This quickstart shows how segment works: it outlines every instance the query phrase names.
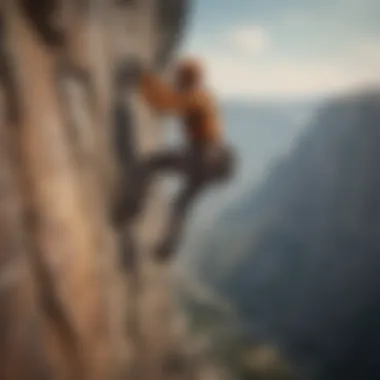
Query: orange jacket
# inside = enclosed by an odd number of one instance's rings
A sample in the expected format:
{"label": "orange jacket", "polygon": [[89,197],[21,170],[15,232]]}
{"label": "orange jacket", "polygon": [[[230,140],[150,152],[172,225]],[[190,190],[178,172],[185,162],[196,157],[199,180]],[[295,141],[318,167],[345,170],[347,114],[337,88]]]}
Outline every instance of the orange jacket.
{"label": "orange jacket", "polygon": [[211,98],[205,91],[197,90],[186,92],[179,92],[164,83],[157,77],[146,72],[142,77],[141,84],[141,93],[149,105],[156,111],[177,114],[183,121],[188,140],[192,143],[218,143],[221,139],[221,131],[219,117],[217,110]]}

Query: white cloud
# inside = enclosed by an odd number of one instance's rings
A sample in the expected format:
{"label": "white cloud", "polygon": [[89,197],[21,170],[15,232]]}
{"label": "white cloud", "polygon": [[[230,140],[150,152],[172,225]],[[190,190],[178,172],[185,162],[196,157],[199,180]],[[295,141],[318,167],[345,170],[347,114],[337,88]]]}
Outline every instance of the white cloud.
{"label": "white cloud", "polygon": [[205,60],[210,79],[210,87],[222,97],[236,97],[240,98],[261,97],[296,97],[333,94],[353,89],[353,88],[368,85],[380,84],[380,74],[379,70],[362,69],[356,66],[341,65],[333,62],[323,62],[317,63],[292,61],[288,60],[272,61],[265,64],[255,62],[251,60],[244,61],[230,55],[209,55]]}
{"label": "white cloud", "polygon": [[[284,54],[283,49],[277,52],[271,44],[271,35],[279,32],[276,28],[268,30],[258,25],[240,25],[228,31],[225,35],[223,50],[214,50],[210,49],[196,52],[202,55],[208,69],[211,87],[222,97],[250,98],[255,97],[295,97],[329,95],[353,90],[360,87],[380,85],[380,40],[373,38],[365,38],[358,33],[347,36],[346,42],[332,50],[329,57],[326,52],[320,55],[320,59],[316,61],[306,55],[307,49],[292,50],[291,54]],[[293,25],[297,30],[292,32],[296,39],[297,33],[305,30],[307,25],[312,25],[312,29],[326,27],[326,34],[329,26],[328,20],[322,19],[322,9],[318,15],[307,14],[304,10],[294,9],[283,15],[279,23],[283,25],[289,23],[286,27],[278,29],[289,30]],[[354,14],[355,7],[359,4],[359,0],[349,0],[350,11],[344,12],[341,16],[344,20],[348,19],[347,13]],[[338,4],[342,5],[345,0],[336,0],[334,11],[337,15]],[[274,57],[282,55],[281,60]],[[336,16],[333,21],[336,26]],[[371,2],[377,0],[365,0]]]}
{"label": "white cloud", "polygon": [[268,47],[270,39],[268,34],[266,30],[260,26],[250,25],[242,25],[235,28],[228,32],[227,36],[227,40],[231,45],[239,50],[244,53],[260,53]]}

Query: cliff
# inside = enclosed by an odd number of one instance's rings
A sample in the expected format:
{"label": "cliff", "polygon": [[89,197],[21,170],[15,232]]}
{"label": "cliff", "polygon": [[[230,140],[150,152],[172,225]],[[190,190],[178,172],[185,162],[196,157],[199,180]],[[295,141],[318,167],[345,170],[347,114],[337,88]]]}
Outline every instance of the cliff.
{"label": "cliff", "polygon": [[[0,189],[0,303],[1,338],[0,379],[150,379],[199,378],[194,365],[188,366],[184,357],[188,346],[182,320],[172,301],[169,268],[157,266],[150,258],[150,247],[165,212],[165,201],[157,188],[142,218],[134,226],[128,223],[122,228],[115,227],[110,216],[116,195],[124,177],[133,185],[133,177],[130,172],[133,162],[153,150],[161,137],[155,118],[140,101],[128,83],[118,83],[118,71],[129,58],[137,58],[164,68],[170,63],[182,32],[189,1],[148,0],[130,1],[91,1],[2,0],[0,4],[1,60]],[[138,251],[137,264],[132,267],[122,266],[124,258],[132,254],[128,239],[134,237]],[[125,125],[115,125],[115,112],[121,112]]]}

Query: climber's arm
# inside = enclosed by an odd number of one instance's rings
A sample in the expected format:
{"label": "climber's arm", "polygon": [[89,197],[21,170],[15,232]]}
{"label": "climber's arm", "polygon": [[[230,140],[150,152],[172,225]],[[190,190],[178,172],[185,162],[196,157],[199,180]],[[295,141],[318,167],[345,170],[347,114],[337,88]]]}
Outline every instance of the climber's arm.
{"label": "climber's arm", "polygon": [[181,113],[189,107],[191,106],[191,99],[187,96],[179,93],[169,86],[164,83],[157,77],[152,74],[144,73],[141,78],[141,88],[140,86],[141,93],[149,105],[159,111],[170,112],[176,112]]}

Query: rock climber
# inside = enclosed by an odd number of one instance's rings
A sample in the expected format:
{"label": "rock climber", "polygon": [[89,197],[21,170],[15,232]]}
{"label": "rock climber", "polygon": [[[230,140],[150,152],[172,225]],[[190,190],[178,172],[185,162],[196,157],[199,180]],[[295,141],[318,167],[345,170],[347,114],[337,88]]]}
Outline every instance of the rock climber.
{"label": "rock climber", "polygon": [[152,71],[136,67],[128,73],[133,76],[137,83],[140,94],[150,108],[161,114],[169,114],[177,116],[184,128],[185,136],[185,148],[167,150],[153,154],[141,164],[139,172],[141,177],[138,193],[140,205],[137,209],[141,210],[149,185],[157,174],[173,172],[184,176],[185,184],[175,199],[169,219],[167,232],[155,251],[156,258],[160,260],[169,259],[174,253],[178,246],[189,207],[200,193],[211,185],[229,180],[233,172],[234,155],[231,148],[225,144],[219,114],[212,95],[207,91],[204,81],[204,72],[201,64],[197,59],[187,58],[180,61],[175,70],[173,86],[163,81]]}

